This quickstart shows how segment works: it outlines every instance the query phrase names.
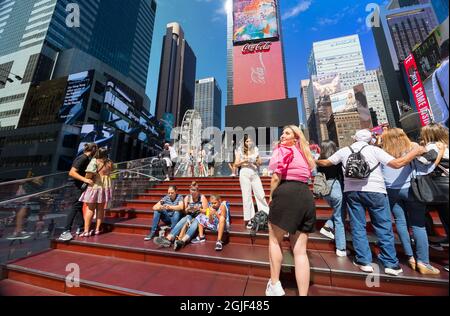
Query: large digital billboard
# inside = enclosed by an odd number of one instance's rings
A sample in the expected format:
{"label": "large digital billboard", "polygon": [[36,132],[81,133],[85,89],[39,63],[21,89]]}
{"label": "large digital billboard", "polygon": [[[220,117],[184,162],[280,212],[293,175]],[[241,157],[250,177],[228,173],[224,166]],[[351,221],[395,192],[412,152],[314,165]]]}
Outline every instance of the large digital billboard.
{"label": "large digital billboard", "polygon": [[274,40],[279,38],[279,31],[276,0],[233,0],[234,35],[233,38],[235,44],[240,44],[251,41],[266,40]]}
{"label": "large digital billboard", "polygon": [[234,76],[234,104],[239,105],[267,101],[284,99],[287,97],[286,92],[282,51],[282,47],[280,42],[265,42],[257,44],[247,44],[243,46],[234,46],[234,60],[233,64]]}
{"label": "large digital billboard", "polygon": [[357,108],[360,118],[361,124],[361,128],[364,129],[371,129],[373,128],[372,117],[370,111],[366,94],[364,84],[358,84],[360,85],[354,86],[354,92],[356,103]]}
{"label": "large digital billboard", "polygon": [[319,100],[323,98],[327,98],[332,95],[338,93],[342,91],[341,86],[340,76],[337,74],[335,75],[317,76],[313,76],[312,80],[313,82],[313,91],[315,100]]}
{"label": "large digital billboard", "polygon": [[80,72],[82,73],[73,74],[68,77],[67,87],[64,102],[59,112],[59,121],[68,125],[81,124],[84,122],[90,91],[91,90],[93,73],[92,71]]}
{"label": "large digital billboard", "polygon": [[103,124],[94,125],[92,124],[87,124],[82,126],[80,138],[80,142],[78,150],[78,155],[82,153],[86,143],[96,143],[100,149],[100,147],[106,147],[111,148],[114,136],[114,129]]}
{"label": "large digital billboard", "polygon": [[349,90],[334,94],[330,96],[332,108],[333,113],[340,113],[344,112],[353,111],[357,109],[357,103],[355,97],[355,93],[353,89]]}

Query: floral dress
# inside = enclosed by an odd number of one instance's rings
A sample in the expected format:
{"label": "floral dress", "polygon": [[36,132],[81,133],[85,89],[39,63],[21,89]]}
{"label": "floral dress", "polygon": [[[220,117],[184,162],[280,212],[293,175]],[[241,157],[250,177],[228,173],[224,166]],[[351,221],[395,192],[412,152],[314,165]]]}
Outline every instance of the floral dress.
{"label": "floral dress", "polygon": [[[212,215],[209,217],[206,216],[206,214],[201,214],[196,217],[195,220],[199,222],[199,224],[203,226],[209,230],[216,232],[218,231],[219,221],[219,214],[220,216],[222,211],[220,207],[216,214]],[[226,224],[225,231],[229,231],[230,222],[229,217],[230,219],[230,211],[228,202],[222,202],[221,206],[224,205],[225,207],[226,215],[225,213],[226,220]]]}
{"label": "floral dress", "polygon": [[112,189],[110,173],[111,171],[109,166],[103,166],[103,163],[98,161],[94,157],[91,161],[86,170],[86,173],[93,173],[95,174],[93,186],[89,186],[86,190],[81,196],[79,200],[80,202],[89,203],[108,203],[112,198]]}

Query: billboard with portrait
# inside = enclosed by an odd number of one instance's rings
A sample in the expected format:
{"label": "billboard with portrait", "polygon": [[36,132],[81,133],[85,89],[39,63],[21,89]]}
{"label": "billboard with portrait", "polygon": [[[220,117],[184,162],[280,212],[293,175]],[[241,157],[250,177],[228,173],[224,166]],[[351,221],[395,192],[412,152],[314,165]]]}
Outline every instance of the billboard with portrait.
{"label": "billboard with portrait", "polygon": [[371,129],[373,128],[372,117],[370,111],[366,94],[364,86],[364,84],[359,84],[353,88],[356,101],[356,104],[359,115],[360,116],[361,126],[362,129]]}
{"label": "billboard with portrait", "polygon": [[258,44],[247,44],[241,47],[234,47],[234,60],[233,64],[234,74],[234,104],[236,105],[283,99],[287,97],[286,92],[282,51],[281,42],[267,42]]}
{"label": "billboard with portrait", "polygon": [[332,107],[333,114],[334,113],[339,113],[353,111],[357,109],[357,103],[355,97],[355,93],[353,89],[349,90],[348,90],[334,94],[330,96]]}
{"label": "billboard with portrait", "polygon": [[238,45],[249,41],[268,40],[275,40],[279,38],[279,31],[277,9],[277,0],[234,0],[233,3],[234,34],[233,38],[234,44]]}
{"label": "billboard with portrait", "polygon": [[59,122],[70,125],[83,124],[85,119],[86,111],[92,84],[93,76],[93,71],[86,71],[79,73],[70,75],[67,80],[67,87],[64,102],[59,111]]}

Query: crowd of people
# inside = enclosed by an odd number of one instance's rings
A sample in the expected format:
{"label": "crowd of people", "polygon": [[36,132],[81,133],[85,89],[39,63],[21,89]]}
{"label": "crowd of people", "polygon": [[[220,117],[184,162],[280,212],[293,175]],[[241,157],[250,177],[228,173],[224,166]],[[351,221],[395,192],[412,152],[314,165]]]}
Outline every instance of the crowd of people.
{"label": "crowd of people", "polygon": [[[335,241],[337,257],[348,257],[346,233],[346,223],[348,214],[354,254],[353,264],[365,273],[374,273],[372,252],[368,241],[366,215],[367,210],[381,251],[378,258],[386,274],[396,276],[403,272],[397,255],[392,218],[410,268],[422,274],[440,274],[439,270],[431,265],[427,225],[430,210],[437,210],[448,238],[448,193],[445,202],[428,204],[418,198],[414,188],[421,176],[431,175],[448,189],[449,151],[448,129],[440,124],[431,124],[422,128],[420,140],[416,143],[409,139],[403,130],[396,128],[386,128],[378,139],[370,130],[359,130],[354,137],[354,144],[338,150],[337,145],[328,139],[320,145],[310,145],[297,125],[285,127],[279,142],[274,148],[269,167],[272,177],[268,202],[258,171],[261,161],[258,149],[251,137],[246,136],[235,153],[235,160],[232,167],[239,176],[243,205],[244,226],[251,231],[256,213],[253,198],[256,202],[257,212],[267,214],[269,234],[269,256],[271,277],[267,284],[266,295],[277,296],[286,294],[279,279],[283,260],[282,241],[288,234],[294,257],[296,278],[300,296],[309,294],[310,266],[307,254],[308,236],[316,230],[316,213],[315,198],[308,185],[321,173],[325,178],[328,193],[322,197],[334,211],[320,230],[321,234]],[[194,181],[189,187],[189,194],[183,197],[174,185],[169,186],[167,194],[153,207],[153,222],[145,241],[153,241],[158,247],[181,249],[190,243],[194,244],[205,243],[207,236],[205,229],[216,233],[215,251],[222,251],[227,241],[230,228],[230,204],[215,193],[209,196],[202,194],[199,184]],[[70,212],[66,229],[59,239],[68,240],[73,238],[70,230],[77,213],[81,212],[83,202],[88,204],[83,221],[77,222],[78,232],[82,237],[100,234],[105,204],[111,197],[111,183],[110,176],[113,167],[105,149],[97,149],[95,144],[87,144],[83,155],[77,158],[70,173],[80,196]],[[161,222],[170,227],[170,232],[158,234]],[[90,229],[92,217],[95,211],[97,215],[95,231]],[[166,148],[167,159],[171,149]]]}

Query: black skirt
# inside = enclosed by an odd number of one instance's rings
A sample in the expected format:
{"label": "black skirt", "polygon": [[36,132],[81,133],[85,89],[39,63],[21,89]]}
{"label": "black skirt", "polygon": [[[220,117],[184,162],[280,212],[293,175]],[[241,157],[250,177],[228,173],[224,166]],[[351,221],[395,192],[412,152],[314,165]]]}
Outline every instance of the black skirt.
{"label": "black skirt", "polygon": [[314,197],[307,184],[296,181],[282,181],[279,186],[274,192],[269,214],[269,222],[294,235],[298,231],[305,233],[312,233],[315,231],[316,219],[316,210]]}

